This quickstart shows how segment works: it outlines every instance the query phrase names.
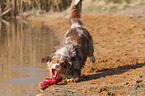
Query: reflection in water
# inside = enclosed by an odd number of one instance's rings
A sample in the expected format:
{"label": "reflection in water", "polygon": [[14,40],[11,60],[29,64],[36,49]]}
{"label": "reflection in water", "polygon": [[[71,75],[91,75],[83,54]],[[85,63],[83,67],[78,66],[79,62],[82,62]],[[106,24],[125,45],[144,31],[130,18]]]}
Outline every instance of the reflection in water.
{"label": "reflection in water", "polygon": [[44,73],[46,65],[45,64],[41,64],[41,58],[46,56],[51,53],[54,52],[54,46],[58,43],[57,38],[53,30],[49,29],[43,28],[30,27],[30,24],[25,24],[19,21],[15,22],[10,22],[10,24],[9,25],[3,24],[0,20],[0,96],[25,96],[31,91],[35,84],[39,82],[42,77],[41,77]]}

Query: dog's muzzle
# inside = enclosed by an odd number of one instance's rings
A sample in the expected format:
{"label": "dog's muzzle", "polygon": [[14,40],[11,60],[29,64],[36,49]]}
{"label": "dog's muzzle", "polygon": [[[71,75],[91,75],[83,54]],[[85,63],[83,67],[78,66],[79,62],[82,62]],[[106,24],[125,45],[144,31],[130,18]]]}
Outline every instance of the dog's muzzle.
{"label": "dog's muzzle", "polygon": [[58,64],[54,64],[53,66],[52,64],[51,71],[51,77],[56,77],[56,76],[58,72],[59,69],[60,71],[61,66]]}

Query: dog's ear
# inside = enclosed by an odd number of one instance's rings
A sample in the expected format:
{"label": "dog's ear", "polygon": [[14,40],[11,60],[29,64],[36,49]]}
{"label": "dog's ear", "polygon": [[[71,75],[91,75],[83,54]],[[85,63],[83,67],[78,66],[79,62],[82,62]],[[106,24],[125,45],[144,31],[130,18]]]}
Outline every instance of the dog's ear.
{"label": "dog's ear", "polygon": [[51,60],[51,57],[49,56],[42,58],[41,63],[43,63],[47,62]]}
{"label": "dog's ear", "polygon": [[70,69],[72,66],[72,61],[70,61],[67,57],[66,64],[67,69]]}

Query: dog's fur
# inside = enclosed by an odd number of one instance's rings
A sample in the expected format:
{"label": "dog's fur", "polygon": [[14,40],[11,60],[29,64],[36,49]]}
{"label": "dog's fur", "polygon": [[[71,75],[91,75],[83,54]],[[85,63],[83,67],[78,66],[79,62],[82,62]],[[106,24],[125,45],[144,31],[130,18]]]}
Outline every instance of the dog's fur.
{"label": "dog's fur", "polygon": [[71,28],[66,32],[64,40],[64,46],[58,49],[52,56],[48,57],[42,59],[43,62],[47,62],[47,67],[49,68],[51,75],[51,77],[56,77],[56,75],[62,76],[64,78],[79,78],[81,73],[81,69],[82,69],[86,61],[87,57],[90,57],[90,61],[93,62],[95,62],[95,59],[93,53],[94,52],[93,45],[93,41],[91,36],[88,31],[84,28],[82,26],[81,13],[80,15],[81,11],[82,0],[73,0],[71,6],[71,14],[70,18],[71,24]]}

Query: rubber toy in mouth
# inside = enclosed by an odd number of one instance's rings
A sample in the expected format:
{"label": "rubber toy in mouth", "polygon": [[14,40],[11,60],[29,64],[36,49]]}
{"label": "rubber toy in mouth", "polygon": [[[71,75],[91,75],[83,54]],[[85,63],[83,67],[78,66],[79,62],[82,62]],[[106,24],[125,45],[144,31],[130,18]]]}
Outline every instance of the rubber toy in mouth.
{"label": "rubber toy in mouth", "polygon": [[54,84],[58,84],[57,83],[62,81],[62,77],[58,76],[58,77],[51,78],[47,80],[45,80],[39,83],[39,85],[40,85],[42,90],[44,90],[49,86]]}

